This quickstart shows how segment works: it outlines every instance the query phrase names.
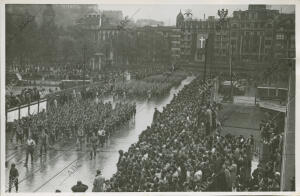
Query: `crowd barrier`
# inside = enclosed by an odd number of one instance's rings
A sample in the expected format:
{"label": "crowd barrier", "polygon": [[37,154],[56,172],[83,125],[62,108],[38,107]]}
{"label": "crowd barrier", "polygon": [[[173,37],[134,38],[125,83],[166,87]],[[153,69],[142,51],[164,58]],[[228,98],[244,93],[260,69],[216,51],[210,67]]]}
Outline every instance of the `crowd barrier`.
{"label": "crowd barrier", "polygon": [[25,105],[21,105],[21,106],[9,109],[6,112],[6,123],[8,122],[12,122],[16,120],[20,120],[21,118],[26,117],[30,115],[38,114],[40,112],[44,110],[45,112],[47,109],[47,99],[40,99],[40,100],[33,102],[30,103]]}

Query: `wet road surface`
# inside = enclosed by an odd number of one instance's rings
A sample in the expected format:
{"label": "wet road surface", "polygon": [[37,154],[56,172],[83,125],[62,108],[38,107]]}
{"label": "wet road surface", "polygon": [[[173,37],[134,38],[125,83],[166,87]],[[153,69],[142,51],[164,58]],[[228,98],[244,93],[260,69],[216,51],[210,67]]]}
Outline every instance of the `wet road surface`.
{"label": "wet road surface", "polygon": [[[97,169],[101,169],[104,177],[107,179],[111,177],[117,170],[116,164],[119,157],[119,150],[127,151],[130,145],[138,141],[138,137],[142,131],[146,129],[146,127],[151,125],[153,119],[154,109],[156,108],[160,111],[173,99],[174,95],[178,93],[185,85],[190,83],[195,77],[189,77],[181,82],[180,86],[172,88],[169,95],[163,98],[157,100],[143,101],[136,101],[136,110],[137,112],[135,118],[111,135],[105,147],[99,148],[96,157],[96,159],[90,160],[89,152],[89,148],[84,148],[82,152],[76,150],[75,142],[61,143],[56,145],[54,150],[49,150],[46,154],[41,157],[39,155],[39,149],[36,149],[33,164],[29,161],[27,168],[23,166],[26,155],[24,149],[20,149],[16,150],[10,149],[6,151],[6,160],[9,160],[9,165],[13,162],[15,163],[20,175],[19,178],[19,192],[54,192],[57,188],[63,192],[71,192],[71,188],[79,179],[90,188],[86,191],[91,192],[94,178]],[[9,168],[6,168],[6,192],[8,189],[8,180]],[[112,101],[112,98],[109,98],[105,101]],[[13,192],[15,191],[13,187]]]}

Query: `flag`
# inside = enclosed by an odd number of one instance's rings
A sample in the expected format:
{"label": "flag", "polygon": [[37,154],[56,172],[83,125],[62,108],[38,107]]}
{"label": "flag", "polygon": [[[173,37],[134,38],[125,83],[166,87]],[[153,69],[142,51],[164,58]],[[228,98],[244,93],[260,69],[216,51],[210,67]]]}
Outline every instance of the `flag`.
{"label": "flag", "polygon": [[208,34],[197,34],[197,49],[204,49],[205,47],[205,43],[208,37]]}
{"label": "flag", "polygon": [[195,55],[195,59],[199,61],[204,62],[205,58],[205,47],[208,36],[208,34],[198,33],[200,34],[197,34],[196,46],[197,50],[196,54]]}

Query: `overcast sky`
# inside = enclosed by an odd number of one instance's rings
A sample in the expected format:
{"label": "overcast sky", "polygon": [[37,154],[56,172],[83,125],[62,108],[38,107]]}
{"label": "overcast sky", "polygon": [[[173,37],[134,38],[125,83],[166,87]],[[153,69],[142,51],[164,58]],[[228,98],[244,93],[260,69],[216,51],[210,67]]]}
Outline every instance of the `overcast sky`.
{"label": "overcast sky", "polygon": [[[248,10],[248,5],[191,5],[158,5],[160,4],[152,5],[118,5],[100,4],[99,7],[100,10],[120,10],[123,12],[123,16],[127,16],[131,17],[137,10],[139,10],[133,17],[134,20],[141,19],[152,19],[156,20],[163,21],[165,25],[175,25],[176,17],[180,10],[184,13],[186,9],[191,9],[193,14],[193,18],[203,19],[205,13],[205,17],[210,16],[217,16],[217,10],[220,9],[225,8],[229,10],[229,15],[232,15],[232,12],[236,10]],[[271,6],[267,6],[268,9],[276,9],[281,10],[285,13],[295,12],[295,5],[273,5]]]}

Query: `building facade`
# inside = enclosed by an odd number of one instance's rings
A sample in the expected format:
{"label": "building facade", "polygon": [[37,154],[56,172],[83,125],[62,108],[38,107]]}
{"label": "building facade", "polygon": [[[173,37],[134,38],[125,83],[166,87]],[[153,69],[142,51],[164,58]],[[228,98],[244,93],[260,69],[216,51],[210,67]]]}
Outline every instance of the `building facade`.
{"label": "building facade", "polygon": [[120,24],[120,23],[123,19],[123,15],[122,11],[116,10],[103,10],[101,14],[102,24],[102,26],[107,26],[105,27],[112,26],[116,26]]}
{"label": "building facade", "polygon": [[99,48],[100,47],[105,47],[102,49],[103,53],[99,52],[95,53],[89,60],[91,69],[94,70],[100,70],[109,64],[113,64],[115,57],[114,52],[112,46],[112,42],[113,38],[119,34],[120,30],[118,27],[122,18],[122,12],[116,11],[106,11],[98,12],[94,11],[87,14],[83,17],[78,20],[77,24],[88,33],[89,39],[94,42],[95,46]]}
{"label": "building facade", "polygon": [[202,54],[196,47],[199,35],[209,35],[211,44],[213,45],[209,52],[212,60],[211,63],[216,68],[224,68],[228,67],[229,57],[231,57],[232,64],[238,69],[242,70],[262,68],[271,63],[276,63],[276,59],[285,58],[295,58],[295,14],[284,14],[279,12],[279,10],[269,10],[266,5],[249,5],[248,10],[242,11],[234,11],[232,17],[228,17],[221,26],[219,20],[209,16],[207,20],[197,20],[190,17],[183,17],[183,14],[180,12],[177,17],[176,26],[181,29],[182,34],[181,41],[181,59],[184,61],[203,62]]}
{"label": "building facade", "polygon": [[171,52],[171,62],[172,64],[176,64],[179,60],[181,56],[181,52],[180,54],[181,48],[181,38],[182,34],[180,29],[175,26],[156,26],[158,27],[153,27],[153,28],[156,32],[160,34],[168,41],[169,49]]}

